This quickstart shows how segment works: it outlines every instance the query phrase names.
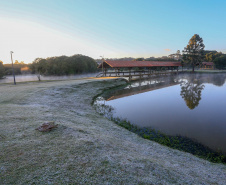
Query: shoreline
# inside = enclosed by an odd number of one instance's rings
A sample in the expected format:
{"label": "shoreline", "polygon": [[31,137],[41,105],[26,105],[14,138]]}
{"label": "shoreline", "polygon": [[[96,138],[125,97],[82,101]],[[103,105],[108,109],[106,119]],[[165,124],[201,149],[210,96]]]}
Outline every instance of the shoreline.
{"label": "shoreline", "polygon": [[[66,81],[42,82],[31,82],[15,85],[6,85],[0,86],[1,99],[0,100],[0,138],[1,142],[0,147],[0,184],[30,184],[34,183],[45,184],[68,184],[72,183],[85,184],[166,184],[226,184],[226,165],[220,164],[212,163],[194,156],[190,154],[166,147],[152,141],[144,139],[129,131],[119,126],[98,114],[95,109],[91,105],[94,97],[106,90],[126,83],[121,79],[103,79],[89,78]],[[41,133],[34,129],[46,121],[54,121],[59,127],[48,133]]]}

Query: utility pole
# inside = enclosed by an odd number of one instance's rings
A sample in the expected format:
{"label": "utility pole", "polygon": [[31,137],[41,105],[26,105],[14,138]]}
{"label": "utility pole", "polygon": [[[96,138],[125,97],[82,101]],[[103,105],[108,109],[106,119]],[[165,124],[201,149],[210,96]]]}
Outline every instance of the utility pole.
{"label": "utility pole", "polygon": [[14,81],[14,85],[16,85],[15,75],[14,71],[13,60],[12,55],[13,51],[10,51],[11,55],[12,66],[12,70]]}

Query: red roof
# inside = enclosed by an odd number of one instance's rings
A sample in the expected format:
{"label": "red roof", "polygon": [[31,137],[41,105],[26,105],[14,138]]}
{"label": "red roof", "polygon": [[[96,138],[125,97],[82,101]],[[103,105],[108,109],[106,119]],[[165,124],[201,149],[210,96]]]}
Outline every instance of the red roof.
{"label": "red roof", "polygon": [[[181,64],[180,62],[168,61],[118,61],[106,60],[108,61],[104,61],[104,67],[120,68],[137,67],[166,67],[177,66],[181,66]],[[102,64],[101,63],[98,67],[98,68],[102,68]]]}

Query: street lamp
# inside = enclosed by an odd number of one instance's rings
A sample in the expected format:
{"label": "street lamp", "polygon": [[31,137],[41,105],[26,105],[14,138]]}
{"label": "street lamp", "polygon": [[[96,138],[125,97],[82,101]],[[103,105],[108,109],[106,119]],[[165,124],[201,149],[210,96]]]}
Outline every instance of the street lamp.
{"label": "street lamp", "polygon": [[13,51],[10,51],[12,64],[12,71],[14,79],[14,85],[16,85],[15,75],[14,70],[13,62],[12,55]]}
{"label": "street lamp", "polygon": [[104,55],[99,57],[103,58],[102,59],[102,72],[104,76],[103,65],[104,59]]}

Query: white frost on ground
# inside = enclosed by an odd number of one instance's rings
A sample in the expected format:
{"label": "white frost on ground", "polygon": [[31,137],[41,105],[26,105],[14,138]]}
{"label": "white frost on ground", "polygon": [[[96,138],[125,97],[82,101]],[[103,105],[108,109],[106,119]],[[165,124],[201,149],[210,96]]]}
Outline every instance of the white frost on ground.
{"label": "white frost on ground", "polygon": [[[97,114],[91,105],[92,99],[95,95],[101,93],[103,89],[124,83],[124,81],[119,79],[111,80],[107,79],[103,80],[92,78],[86,79],[63,81],[19,83],[15,85],[0,85],[0,184],[110,184],[222,184],[226,184],[226,166],[222,164],[215,164],[196,157],[190,154],[169,148],[148,140],[143,139]],[[54,121],[59,124],[57,129],[48,133],[41,133],[34,129],[47,121]]]}

